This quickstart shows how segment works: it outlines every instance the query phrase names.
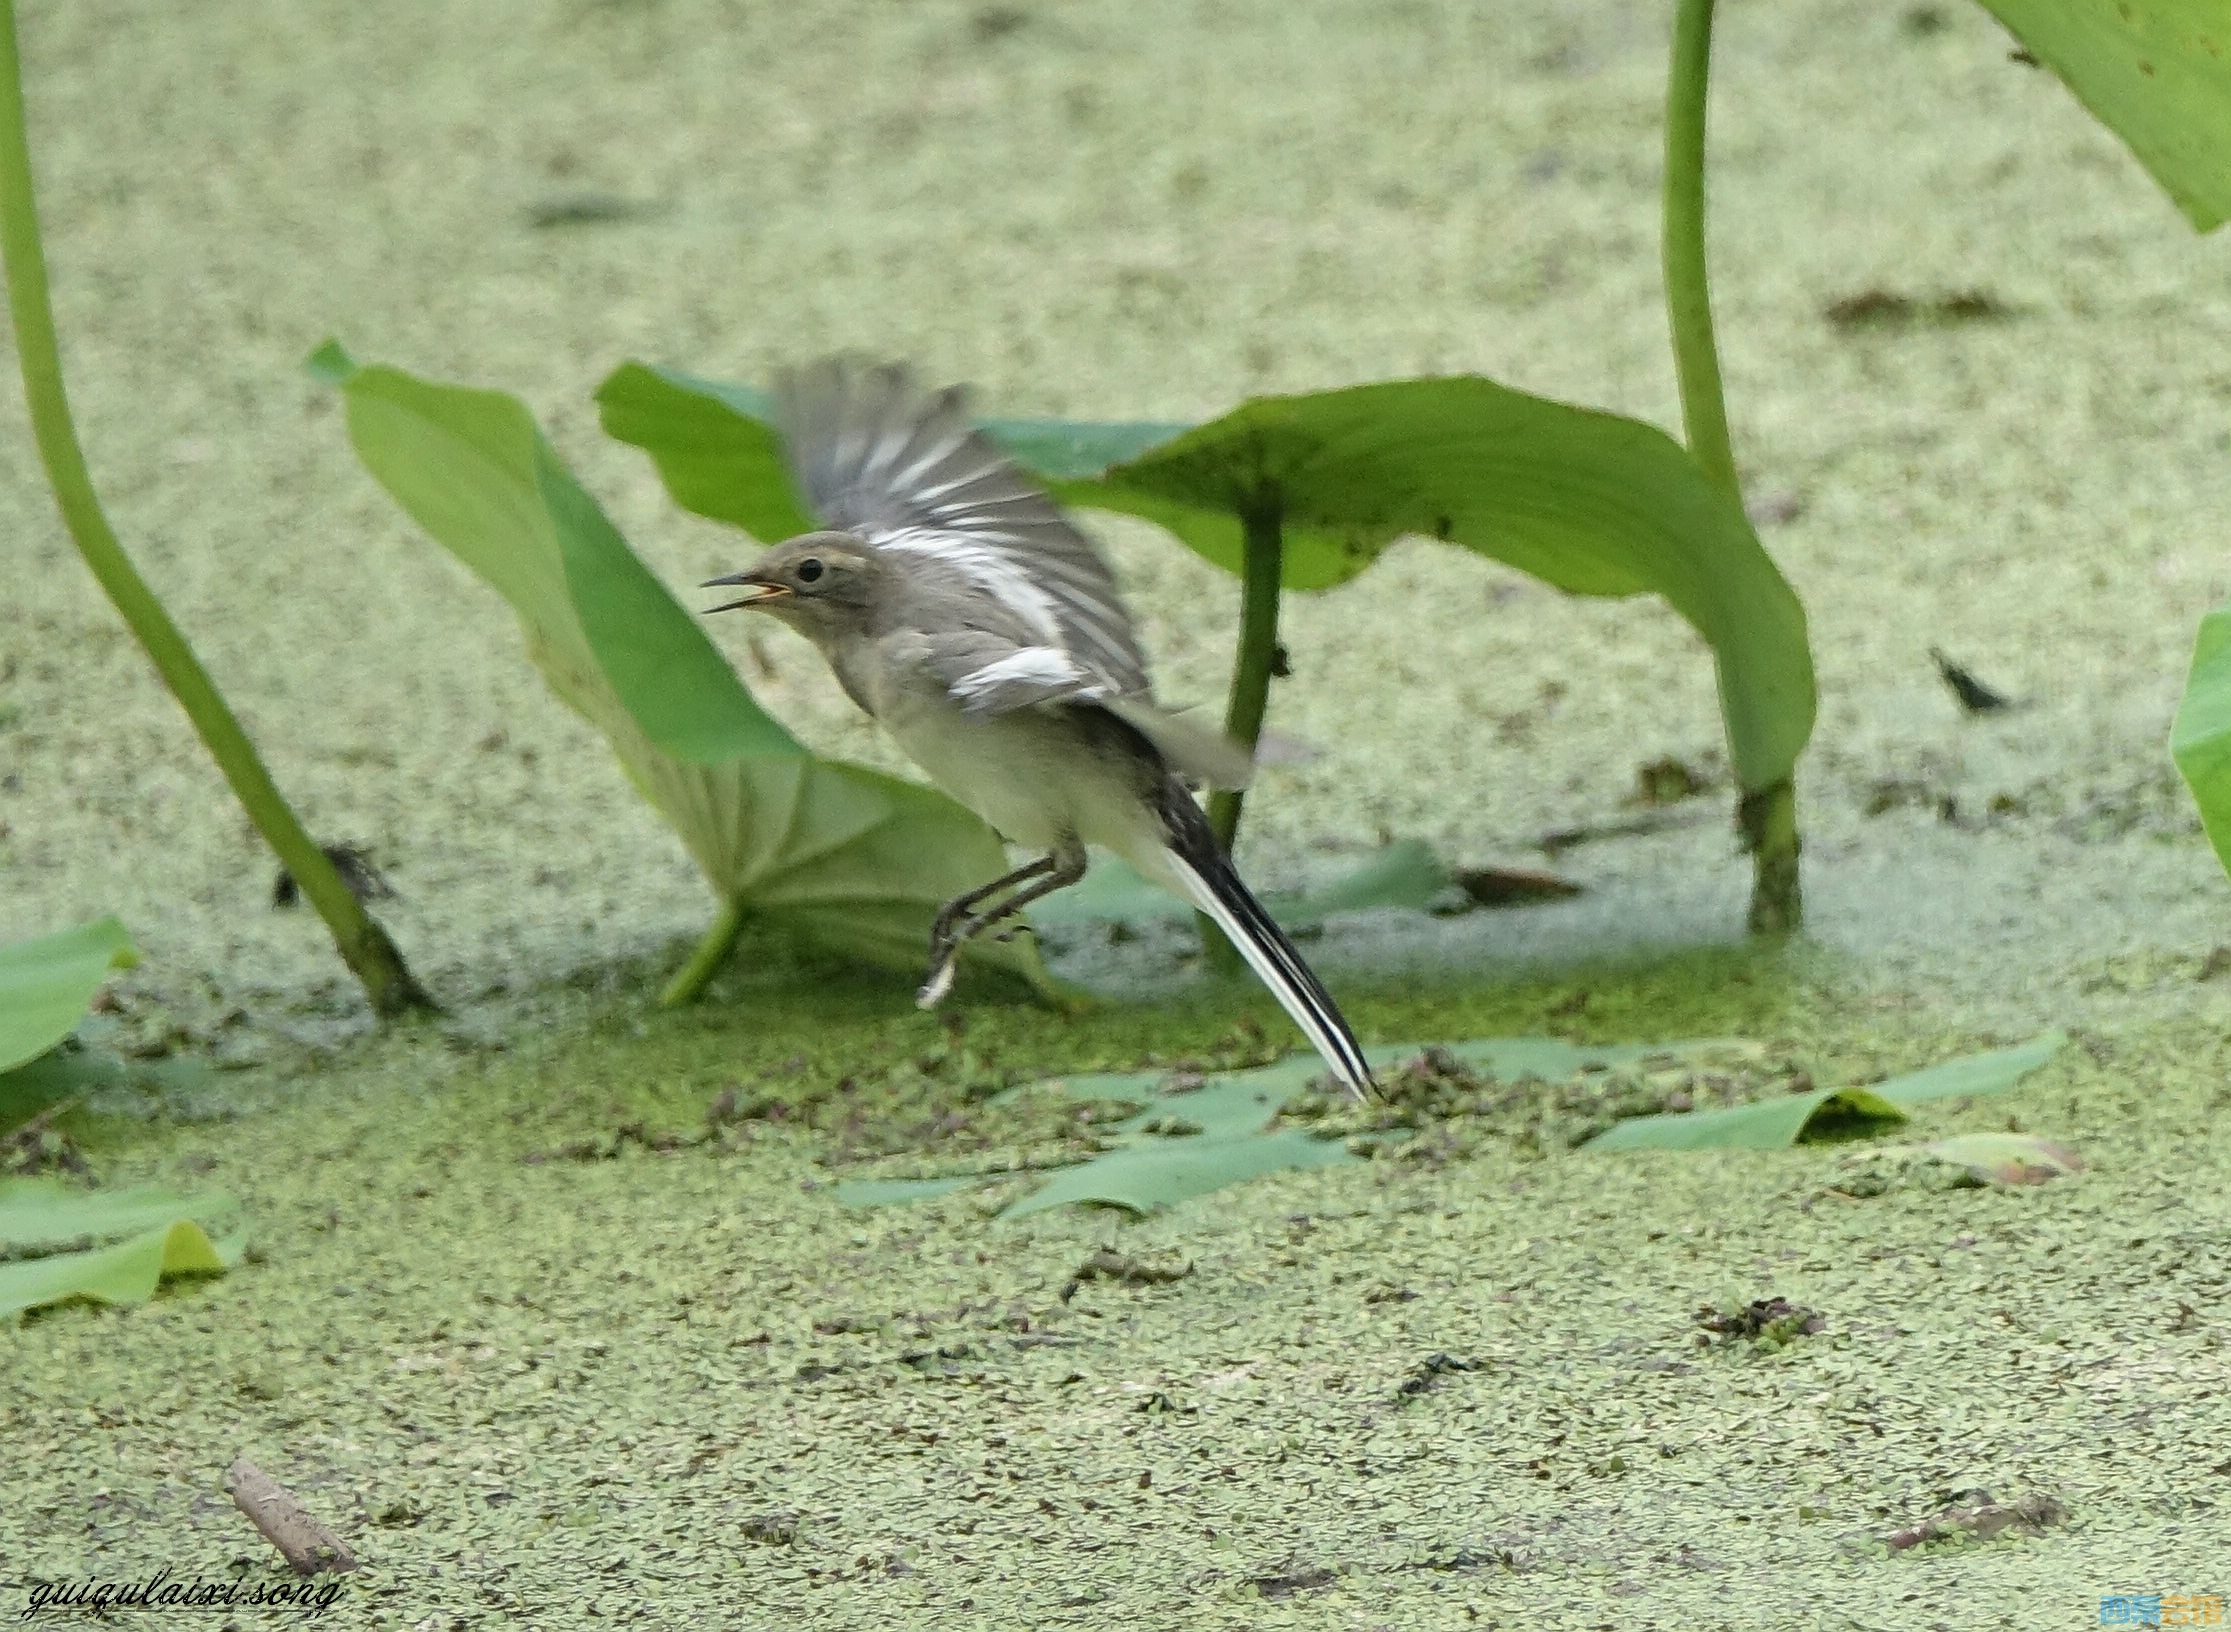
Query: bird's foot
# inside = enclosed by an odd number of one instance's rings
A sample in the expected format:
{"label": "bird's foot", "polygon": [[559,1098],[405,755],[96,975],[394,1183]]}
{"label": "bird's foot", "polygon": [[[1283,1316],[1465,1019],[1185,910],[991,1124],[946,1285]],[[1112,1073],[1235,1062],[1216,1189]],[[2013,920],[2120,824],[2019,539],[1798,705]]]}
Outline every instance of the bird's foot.
{"label": "bird's foot", "polygon": [[955,963],[951,951],[946,951],[939,956],[917,994],[918,1009],[929,1010],[938,1006],[953,988],[955,974]]}

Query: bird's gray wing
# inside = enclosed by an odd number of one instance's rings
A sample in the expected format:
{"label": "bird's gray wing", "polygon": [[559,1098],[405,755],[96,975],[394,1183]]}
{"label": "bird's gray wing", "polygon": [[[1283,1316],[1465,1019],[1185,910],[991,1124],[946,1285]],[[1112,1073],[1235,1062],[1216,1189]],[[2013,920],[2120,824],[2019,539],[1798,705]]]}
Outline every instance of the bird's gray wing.
{"label": "bird's gray wing", "polygon": [[974,428],[961,390],[924,391],[905,368],[834,357],[791,372],[778,381],[775,415],[794,475],[823,525],[853,533],[878,549],[903,558],[918,579],[950,576],[991,597],[1020,621],[1028,635],[1011,650],[987,655],[982,676],[963,700],[993,711],[1089,692],[1100,697],[1146,696],[1150,689],[1141,651],[1112,573],[1089,540],[1072,526],[1052,500]]}

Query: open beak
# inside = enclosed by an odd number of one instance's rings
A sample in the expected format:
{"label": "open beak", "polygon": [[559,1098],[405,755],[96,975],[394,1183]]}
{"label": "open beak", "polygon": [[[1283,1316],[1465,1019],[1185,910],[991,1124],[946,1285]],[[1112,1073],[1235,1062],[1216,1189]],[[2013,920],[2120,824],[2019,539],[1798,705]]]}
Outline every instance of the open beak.
{"label": "open beak", "polygon": [[791,596],[792,591],[786,586],[766,580],[749,570],[707,580],[701,588],[740,587],[744,592],[738,598],[705,610],[709,613],[759,606]]}

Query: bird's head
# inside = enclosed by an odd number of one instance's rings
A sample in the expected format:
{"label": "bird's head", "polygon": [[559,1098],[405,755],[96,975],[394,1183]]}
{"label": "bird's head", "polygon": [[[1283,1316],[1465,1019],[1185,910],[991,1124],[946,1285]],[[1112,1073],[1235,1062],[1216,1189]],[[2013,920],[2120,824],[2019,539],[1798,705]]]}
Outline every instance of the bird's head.
{"label": "bird's head", "polygon": [[890,570],[888,564],[859,539],[842,531],[806,533],[769,549],[747,570],[706,581],[702,588],[739,588],[738,597],[708,610],[713,612],[744,608],[768,612],[817,639],[865,626],[875,593]]}

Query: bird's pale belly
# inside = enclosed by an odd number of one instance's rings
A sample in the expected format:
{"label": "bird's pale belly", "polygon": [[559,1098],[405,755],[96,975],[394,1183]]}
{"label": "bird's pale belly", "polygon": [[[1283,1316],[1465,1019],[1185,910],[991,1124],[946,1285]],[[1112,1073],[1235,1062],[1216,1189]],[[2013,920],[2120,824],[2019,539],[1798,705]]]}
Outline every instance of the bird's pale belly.
{"label": "bird's pale belly", "polygon": [[971,717],[941,698],[916,700],[888,714],[883,721],[897,743],[936,784],[979,815],[1011,843],[1041,854],[1077,842],[1100,846],[1135,859],[1160,852],[1161,844],[1134,784],[1136,766],[1094,749],[1073,719],[1058,711],[1027,709],[990,717]]}

